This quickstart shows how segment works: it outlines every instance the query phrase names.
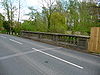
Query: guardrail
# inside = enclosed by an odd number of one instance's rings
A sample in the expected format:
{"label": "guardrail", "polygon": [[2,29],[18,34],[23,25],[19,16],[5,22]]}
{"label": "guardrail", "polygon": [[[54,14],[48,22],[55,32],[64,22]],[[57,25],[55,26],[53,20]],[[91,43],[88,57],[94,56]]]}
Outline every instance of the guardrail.
{"label": "guardrail", "polygon": [[87,50],[88,46],[88,41],[90,37],[90,36],[75,35],[70,35],[55,33],[51,33],[41,32],[37,32],[25,31],[21,31],[21,36],[24,37],[32,39],[41,41],[46,42],[52,43],[50,42],[54,43],[52,44],[67,46],[75,47],[80,48],[86,50]]}

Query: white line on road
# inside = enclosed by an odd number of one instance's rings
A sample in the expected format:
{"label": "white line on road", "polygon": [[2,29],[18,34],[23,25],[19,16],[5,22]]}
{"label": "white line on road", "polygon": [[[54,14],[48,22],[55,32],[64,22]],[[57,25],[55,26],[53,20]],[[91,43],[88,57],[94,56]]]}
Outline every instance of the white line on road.
{"label": "white line on road", "polygon": [[0,37],[5,38],[7,37],[1,36]]}
{"label": "white line on road", "polygon": [[10,55],[6,56],[0,57],[0,60],[8,59],[9,58],[19,56],[31,53],[35,52],[37,52],[33,50],[31,51],[23,52]]}
{"label": "white line on road", "polygon": [[[33,51],[22,52],[10,55],[6,56],[0,57],[0,60],[4,60],[10,58],[23,55],[29,54],[34,52],[38,52],[35,50],[31,50]],[[51,48],[42,49],[40,50],[45,50],[58,49],[62,47],[57,47],[55,48]],[[33,48],[32,47],[32,49],[33,49]]]}
{"label": "white line on road", "polygon": [[59,60],[66,63],[76,67],[80,69],[83,69],[83,67],[73,63],[65,60],[56,56],[50,54],[40,50],[33,48],[31,48],[38,52],[42,53],[46,55]]}
{"label": "white line on road", "polygon": [[9,39],[9,40],[22,45],[23,43],[17,41],[12,39]]}

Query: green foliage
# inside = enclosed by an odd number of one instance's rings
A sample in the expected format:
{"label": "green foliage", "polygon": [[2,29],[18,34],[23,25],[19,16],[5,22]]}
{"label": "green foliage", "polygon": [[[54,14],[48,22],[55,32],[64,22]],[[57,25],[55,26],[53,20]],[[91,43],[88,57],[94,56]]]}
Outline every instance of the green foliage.
{"label": "green foliage", "polygon": [[[12,13],[13,17],[12,15],[12,20],[3,22],[3,18],[4,18],[0,13],[0,29],[2,24],[3,23],[3,26],[7,32],[9,32],[11,28],[11,31],[16,33],[20,33],[21,30],[31,31],[38,32],[46,32],[61,33],[65,33],[65,34],[69,32],[73,32],[70,34],[74,34],[76,32],[80,32],[78,33],[89,35],[90,33],[90,31],[91,27],[95,27],[96,26],[100,27],[100,23],[98,20],[97,22],[97,17],[92,14],[94,10],[90,8],[92,7],[90,6],[95,6],[96,4],[88,2],[79,2],[79,0],[69,0],[69,3],[68,1],[64,1],[64,0],[62,2],[61,0],[57,1],[55,2],[57,3],[49,4],[49,2],[47,2],[49,6],[50,7],[46,6],[48,7],[43,6],[42,8],[42,12],[38,12],[36,8],[35,10],[34,7],[29,7],[27,8],[31,11],[27,14],[25,15],[29,16],[29,19],[24,21],[22,24],[17,23],[19,22],[14,22],[13,19],[14,14]],[[9,12],[8,15],[8,19],[11,16],[10,11],[7,12]],[[7,5],[3,5],[6,6],[7,8]],[[4,0],[7,1],[9,0]],[[7,4],[6,2],[5,4]],[[96,13],[95,15],[97,15]]]}
{"label": "green foliage", "polygon": [[51,17],[51,25],[52,25],[50,29],[51,32],[58,33],[65,33],[65,32],[67,29],[67,25],[65,23],[65,15],[62,13],[58,12],[54,12]]}
{"label": "green foliage", "polygon": [[22,25],[22,29],[25,30],[33,31],[48,32],[48,28],[49,28],[49,32],[58,33],[66,33],[67,29],[68,31],[72,31],[72,35],[75,32],[81,32],[81,34],[89,34],[90,32],[91,27],[95,26],[99,26],[99,24],[95,21],[96,19],[97,18],[93,15],[91,15],[92,9],[91,11],[90,6],[95,5],[91,3],[82,2],[78,2],[78,0],[72,1],[74,0],[70,0],[69,3],[65,1],[66,2],[63,2],[57,1],[57,4],[53,5],[51,9],[49,10],[50,9],[46,7],[42,7],[43,11],[42,9],[42,13],[38,12],[37,10],[32,7],[28,8],[32,11],[27,15],[29,15],[31,19],[28,20],[30,21],[25,21]]}
{"label": "green foliage", "polygon": [[98,18],[92,14],[90,14],[94,11],[91,9],[91,5],[92,6],[96,5],[93,3],[87,2],[89,3],[85,2],[79,2],[76,0],[77,1],[73,1],[71,0],[70,3],[70,5],[68,9],[69,10],[68,13],[68,18],[69,16],[68,20],[67,24],[68,22],[68,30],[72,31],[73,33],[79,31],[77,32],[81,32],[81,34],[88,33],[86,34],[90,34],[90,31],[91,27],[98,26],[99,26],[99,22],[96,22],[96,18]]}
{"label": "green foliage", "polygon": [[16,35],[17,33],[20,34],[21,28],[21,24],[17,22],[14,23],[13,32],[15,32]]}
{"label": "green foliage", "polygon": [[[90,6],[93,6],[94,4],[83,2],[82,2],[79,8],[80,10],[80,23],[79,21],[78,25],[80,28],[78,30],[84,33],[85,32],[87,32],[89,35],[91,27],[96,27],[99,23],[100,22],[96,22],[96,19],[97,17],[91,14],[93,11]],[[97,14],[96,13],[96,15],[97,15]]]}
{"label": "green foliage", "polygon": [[24,21],[24,24],[23,22],[21,26],[22,30],[31,31],[36,31],[35,26],[34,24],[33,26],[33,21]]}
{"label": "green foliage", "polygon": [[10,32],[10,26],[9,21],[4,21],[3,24],[4,29],[8,32]]}
{"label": "green foliage", "polygon": [[5,18],[0,12],[0,30],[4,29],[3,28],[3,23],[5,19]]}

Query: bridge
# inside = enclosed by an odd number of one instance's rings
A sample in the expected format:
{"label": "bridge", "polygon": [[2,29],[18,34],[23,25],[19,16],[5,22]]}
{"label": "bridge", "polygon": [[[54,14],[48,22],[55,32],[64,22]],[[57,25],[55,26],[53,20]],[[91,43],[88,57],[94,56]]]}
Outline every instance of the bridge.
{"label": "bridge", "polygon": [[[88,42],[90,41],[89,45],[90,44],[92,44],[91,40],[93,40],[91,37],[93,34],[90,36],[81,36],[71,35],[47,33],[40,32],[36,32],[22,31],[21,36],[21,37],[14,36],[5,34],[0,34],[0,75],[100,75],[100,57],[86,53],[73,50],[74,49],[79,49],[84,51],[88,51],[89,47]],[[94,31],[97,32],[97,34],[99,30],[97,29]],[[97,52],[98,46],[96,47],[96,51],[93,52]],[[98,37],[99,35],[96,36],[96,33],[95,34],[95,37]],[[49,45],[51,44],[55,44],[56,45]],[[92,46],[90,47],[92,50]],[[94,46],[95,46],[94,44],[92,45]],[[31,39],[26,39],[29,38]],[[42,43],[45,42],[47,43]],[[98,39],[100,39],[99,37]],[[48,44],[49,42],[50,44]],[[95,43],[97,45],[99,45],[97,44]],[[90,51],[92,51],[91,49]],[[23,38],[24,37],[26,38]],[[38,41],[35,41],[36,40]],[[57,46],[58,45],[60,46]],[[68,47],[70,48],[67,48]]]}

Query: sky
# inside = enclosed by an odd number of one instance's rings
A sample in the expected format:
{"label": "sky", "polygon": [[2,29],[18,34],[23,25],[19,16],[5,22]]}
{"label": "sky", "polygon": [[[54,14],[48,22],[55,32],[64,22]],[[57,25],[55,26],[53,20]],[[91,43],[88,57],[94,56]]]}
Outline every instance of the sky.
{"label": "sky", "polygon": [[40,3],[38,3],[42,0],[22,0],[21,4],[22,4],[21,16],[21,20],[24,20],[29,18],[29,16],[24,15],[27,14],[31,11],[28,9],[28,7],[33,6],[36,10],[37,8],[39,12],[40,10]]}
{"label": "sky", "polygon": [[[20,0],[21,2],[21,18],[19,19],[24,20],[30,18],[24,14],[26,14],[30,12],[31,11],[27,8],[31,6],[32,6],[36,9],[38,9],[38,11],[41,11],[41,0]],[[3,8],[0,3],[0,13],[1,13],[5,16],[6,13],[5,12],[3,9]],[[11,0],[13,1],[15,6],[19,6],[18,5],[16,1],[18,0]],[[19,11],[16,11],[16,15],[18,12]],[[18,17],[15,17],[15,21],[17,18]],[[1,3],[2,0],[0,0]]]}

